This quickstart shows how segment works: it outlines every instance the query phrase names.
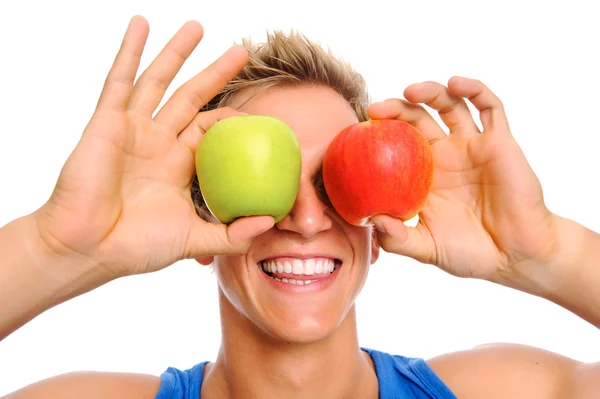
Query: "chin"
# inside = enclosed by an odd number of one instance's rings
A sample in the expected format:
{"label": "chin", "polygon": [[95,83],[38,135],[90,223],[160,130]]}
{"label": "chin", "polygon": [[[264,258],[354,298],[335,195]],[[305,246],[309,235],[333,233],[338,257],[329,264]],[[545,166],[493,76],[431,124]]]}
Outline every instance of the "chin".
{"label": "chin", "polygon": [[343,320],[343,318],[339,311],[336,313],[338,317],[331,313],[327,314],[305,314],[295,311],[290,311],[289,316],[275,320],[266,320],[256,323],[266,334],[275,340],[291,344],[308,344],[326,340],[332,336],[337,330]]}
{"label": "chin", "polygon": [[255,259],[248,257],[235,262],[219,264],[216,269],[221,291],[222,323],[224,328],[237,337],[236,341],[243,340],[246,334],[253,335],[260,340],[264,339],[273,343],[289,343],[306,344],[326,340],[339,332],[344,332],[342,326],[353,308],[354,301],[366,278],[367,269],[362,262],[356,263],[348,256],[340,256],[322,249],[318,252],[292,253],[291,251],[266,254]]}

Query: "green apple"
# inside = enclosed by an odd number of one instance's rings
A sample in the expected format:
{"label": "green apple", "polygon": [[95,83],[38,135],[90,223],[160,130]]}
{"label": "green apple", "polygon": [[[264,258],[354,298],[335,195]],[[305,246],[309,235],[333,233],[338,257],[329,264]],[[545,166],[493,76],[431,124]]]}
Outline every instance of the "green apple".
{"label": "green apple", "polygon": [[221,223],[230,223],[240,217],[258,215],[271,215],[277,223],[286,216],[292,208],[298,192],[302,161],[300,147],[295,134],[285,122],[273,117],[258,115],[239,115],[224,119],[212,125],[199,142],[196,154],[196,170],[202,194],[209,210]]}

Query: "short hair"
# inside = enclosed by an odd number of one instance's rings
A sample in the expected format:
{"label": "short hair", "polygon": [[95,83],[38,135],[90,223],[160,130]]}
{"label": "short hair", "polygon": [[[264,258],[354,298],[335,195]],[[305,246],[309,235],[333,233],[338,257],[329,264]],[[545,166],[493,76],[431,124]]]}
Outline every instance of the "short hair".
{"label": "short hair", "polygon": [[[355,112],[359,121],[366,121],[368,118],[366,110],[370,101],[364,78],[345,61],[333,55],[330,50],[325,51],[318,43],[310,40],[304,35],[295,31],[286,34],[280,31],[269,32],[264,43],[255,44],[249,39],[243,39],[242,44],[249,54],[248,62],[240,72],[213,98],[199,111],[202,112],[226,106],[234,96],[244,90],[253,89],[257,92],[275,86],[300,86],[304,85],[329,87],[341,95],[349,104]],[[196,176],[192,183],[192,198],[198,215],[206,221],[218,222],[208,209],[204,201]]]}

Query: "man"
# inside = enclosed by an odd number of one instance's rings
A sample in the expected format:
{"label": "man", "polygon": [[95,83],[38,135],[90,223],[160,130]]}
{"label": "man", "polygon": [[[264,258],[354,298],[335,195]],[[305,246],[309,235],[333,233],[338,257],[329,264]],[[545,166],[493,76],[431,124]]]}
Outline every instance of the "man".
{"label": "man", "polygon": [[[217,359],[184,371],[168,369],[161,377],[104,373],[75,373],[44,380],[11,394],[7,398],[80,398],[84,397],[179,398],[281,397],[290,398],[589,398],[600,394],[600,364],[584,364],[536,348],[490,345],[425,361],[395,356],[358,346],[354,301],[381,249],[414,258],[458,276],[481,278],[550,299],[600,327],[599,235],[552,213],[544,205],[540,184],[511,135],[500,101],[480,82],[459,77],[451,79],[447,87],[431,82],[410,86],[405,92],[406,101],[396,99],[368,106],[364,82],[348,67],[298,35],[274,35],[265,47],[248,45],[250,54],[236,45],[210,66],[179,88],[160,110],[154,113],[168,86],[203,34],[197,23],[187,23],[134,84],[134,80],[148,30],[147,22],[139,17],[132,20],[89,125],[63,169],[51,199],[37,211],[0,229],[0,303],[20,305],[1,309],[0,337],[6,336],[46,309],[119,277],[158,270],[185,258],[213,265],[218,277],[223,341]],[[320,177],[321,160],[330,141],[343,127],[364,119],[400,118],[416,126],[432,144],[436,164],[434,188],[413,229],[384,214],[373,218],[373,226],[359,227],[346,224],[329,204]],[[227,226],[212,221],[194,181],[194,150],[203,133],[217,120],[242,113],[271,115],[287,122],[298,136],[302,151],[302,173],[298,196],[291,212],[275,226],[268,216],[242,218]],[[419,103],[437,110],[451,133],[447,135]],[[480,133],[466,105],[465,97],[479,110],[484,131]]]}

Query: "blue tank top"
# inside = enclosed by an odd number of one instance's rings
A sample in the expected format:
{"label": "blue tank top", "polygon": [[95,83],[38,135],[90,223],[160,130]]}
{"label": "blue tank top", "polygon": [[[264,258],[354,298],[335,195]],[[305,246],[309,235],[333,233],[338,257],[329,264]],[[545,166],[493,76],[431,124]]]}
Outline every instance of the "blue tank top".
{"label": "blue tank top", "polygon": [[[379,399],[458,399],[434,372],[424,360],[419,358],[410,358],[386,353],[370,349],[361,348],[370,355],[374,363],[379,383]],[[209,362],[203,362],[187,370],[180,370],[170,367],[161,375],[161,386],[155,399],[199,399],[203,376],[204,366]]]}

